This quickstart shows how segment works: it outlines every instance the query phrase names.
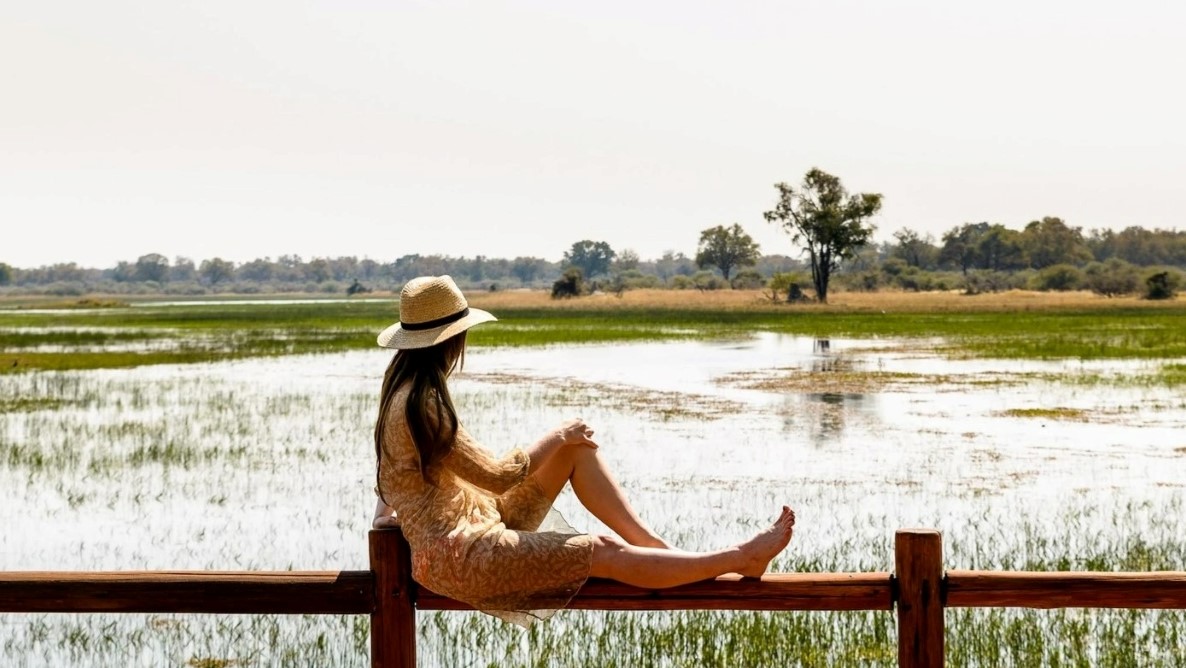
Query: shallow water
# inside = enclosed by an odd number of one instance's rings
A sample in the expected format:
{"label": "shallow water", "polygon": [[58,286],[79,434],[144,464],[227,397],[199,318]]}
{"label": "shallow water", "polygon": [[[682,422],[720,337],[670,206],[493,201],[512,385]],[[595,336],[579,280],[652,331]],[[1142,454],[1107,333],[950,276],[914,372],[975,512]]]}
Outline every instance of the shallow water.
{"label": "shallow water", "polygon": [[[1134,542],[1171,545],[1183,570],[1181,517],[1186,472],[1186,399],[1163,386],[1136,381],[1156,370],[1160,362],[948,360],[918,341],[829,340],[760,334],[744,340],[506,349],[472,349],[452,387],[468,430],[497,452],[527,442],[567,417],[581,415],[596,429],[595,440],[645,519],[682,548],[701,549],[735,543],[765,524],[784,502],[795,506],[799,520],[793,545],[775,564],[777,569],[891,570],[893,531],[925,525],[943,530],[947,568],[1021,568],[1027,560],[1062,557],[1076,569],[1093,554],[1124,553]],[[0,414],[0,565],[5,570],[256,569],[365,569],[374,471],[372,430],[378,385],[389,353],[377,351],[133,369],[0,376],[0,396],[53,399],[44,409]],[[4,616],[0,617],[0,650],[5,666],[67,664],[85,641],[87,661],[100,665],[181,663],[218,655],[256,664],[364,665],[366,622],[348,618],[217,618],[213,616]],[[500,653],[519,636],[470,615],[453,614],[443,621],[424,615],[422,657],[452,664],[446,646],[467,633],[494,634],[490,656],[466,660],[530,662],[535,639],[508,659]],[[566,491],[556,505],[579,530],[605,531]],[[553,637],[597,614],[566,613],[545,632]],[[1063,408],[1073,419],[1013,416],[1009,410]]]}

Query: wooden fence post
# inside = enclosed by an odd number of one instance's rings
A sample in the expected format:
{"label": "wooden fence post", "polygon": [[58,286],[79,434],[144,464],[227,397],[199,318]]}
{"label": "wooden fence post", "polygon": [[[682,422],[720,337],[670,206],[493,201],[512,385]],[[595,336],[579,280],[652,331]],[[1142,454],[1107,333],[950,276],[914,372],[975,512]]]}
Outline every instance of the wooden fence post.
{"label": "wooden fence post", "polygon": [[941,535],[938,531],[926,529],[910,529],[897,531],[895,545],[895,559],[898,594],[897,606],[898,620],[899,666],[913,668],[941,668],[944,664],[944,607],[942,587],[943,572]]}
{"label": "wooden fence post", "polygon": [[410,549],[400,529],[370,530],[369,539],[370,568],[374,576],[374,606],[371,616],[371,668],[416,668],[416,625],[411,574]]}

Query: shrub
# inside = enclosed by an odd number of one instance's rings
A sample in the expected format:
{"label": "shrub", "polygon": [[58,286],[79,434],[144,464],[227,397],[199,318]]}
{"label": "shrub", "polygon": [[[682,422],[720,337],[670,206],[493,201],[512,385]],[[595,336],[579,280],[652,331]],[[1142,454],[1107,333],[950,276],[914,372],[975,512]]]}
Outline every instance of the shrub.
{"label": "shrub", "polygon": [[724,280],[712,272],[707,270],[698,271],[698,272],[691,277],[694,287],[702,291],[722,289],[727,286]]}
{"label": "shrub", "polygon": [[652,274],[646,274],[636,269],[624,270],[615,276],[615,283],[621,285],[622,289],[628,290],[660,287],[661,283],[658,277]]}
{"label": "shrub", "polygon": [[1146,287],[1144,298],[1152,300],[1171,299],[1176,295],[1177,290],[1180,285],[1181,279],[1177,273],[1172,273],[1168,271],[1160,271],[1148,275],[1145,280]]}
{"label": "shrub", "polygon": [[775,273],[767,283],[767,291],[766,296],[775,302],[784,301],[790,303],[812,301],[802,291],[805,280],[799,272],[787,272],[785,273]]}
{"label": "shrub", "polygon": [[1033,276],[1033,272],[1023,271],[1013,273],[996,271],[984,270],[970,273],[965,278],[964,294],[973,295],[988,292],[997,292],[1023,288]]}
{"label": "shrub", "polygon": [[881,266],[881,271],[885,273],[887,276],[894,277],[904,272],[907,268],[909,266],[905,260],[897,257],[892,257],[885,260]]}
{"label": "shrub", "polygon": [[681,290],[691,289],[694,285],[690,277],[683,275],[673,275],[669,282],[670,287],[674,289]]}
{"label": "shrub", "polygon": [[1088,265],[1084,271],[1084,286],[1095,293],[1109,297],[1137,292],[1139,284],[1139,279],[1136,268],[1129,263],[1119,258],[1113,257],[1103,263],[1095,262]]}
{"label": "shrub", "polygon": [[765,282],[760,273],[752,269],[746,269],[739,272],[731,281],[731,286],[735,289],[747,289],[749,290],[761,288]]}
{"label": "shrub", "polygon": [[1084,282],[1084,273],[1077,268],[1068,264],[1055,264],[1040,270],[1030,281],[1030,288],[1041,291],[1066,291],[1078,289]]}
{"label": "shrub", "polygon": [[584,290],[584,279],[582,271],[576,267],[570,267],[553,283],[551,295],[552,298],[569,298],[578,296],[582,294]]}

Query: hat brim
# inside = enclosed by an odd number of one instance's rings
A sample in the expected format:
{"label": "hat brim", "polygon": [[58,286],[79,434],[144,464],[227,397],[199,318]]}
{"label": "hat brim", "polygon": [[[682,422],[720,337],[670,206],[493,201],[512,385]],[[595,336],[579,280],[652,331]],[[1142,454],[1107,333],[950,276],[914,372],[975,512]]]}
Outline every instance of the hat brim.
{"label": "hat brim", "polygon": [[391,349],[413,349],[430,347],[446,340],[478,324],[497,320],[497,318],[487,311],[471,307],[468,314],[455,322],[436,328],[424,330],[404,330],[398,322],[388,327],[379,334],[377,341],[379,346]]}

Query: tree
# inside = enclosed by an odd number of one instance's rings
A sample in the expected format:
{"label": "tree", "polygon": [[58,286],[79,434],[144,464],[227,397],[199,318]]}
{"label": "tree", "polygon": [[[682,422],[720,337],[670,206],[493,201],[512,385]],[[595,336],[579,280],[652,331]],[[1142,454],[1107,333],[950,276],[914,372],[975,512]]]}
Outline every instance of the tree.
{"label": "tree", "polygon": [[12,280],[13,272],[11,267],[5,263],[0,263],[0,286],[8,285]]}
{"label": "tree", "polygon": [[719,268],[725,281],[728,282],[733,268],[753,265],[759,257],[759,247],[737,222],[730,228],[719,226],[703,230],[701,234],[697,254],[695,260],[698,266],[702,268],[713,266]]}
{"label": "tree", "polygon": [[978,266],[981,260],[979,253],[979,245],[981,240],[991,227],[986,221],[979,223],[966,223],[943,234],[942,239],[943,245],[940,251],[939,262],[945,266],[956,266],[960,268],[963,274],[967,275],[969,269]]}
{"label": "tree", "polygon": [[525,285],[530,284],[543,269],[545,261],[539,258],[520,256],[514,259],[510,268],[511,273],[516,277]]}
{"label": "tree", "polygon": [[237,270],[238,277],[244,280],[260,282],[265,282],[269,281],[273,278],[275,271],[275,267],[269,258],[262,258],[253,260],[239,266]]}
{"label": "tree", "polygon": [[1021,246],[1032,268],[1041,269],[1058,264],[1081,264],[1092,260],[1093,256],[1084,241],[1080,228],[1071,228],[1058,217],[1044,217],[1041,221],[1031,221],[1021,234]]}
{"label": "tree", "polygon": [[160,283],[167,281],[169,276],[169,259],[161,254],[153,253],[139,257],[136,263],[134,272],[135,280],[144,282],[149,281],[154,281]]}
{"label": "tree", "polygon": [[934,267],[940,250],[935,246],[933,236],[928,233],[924,236],[913,230],[904,227],[893,234],[894,239],[898,242],[892,251],[893,256],[900,258],[906,262],[908,266],[917,267],[921,269],[929,269]]}
{"label": "tree", "polygon": [[638,253],[631,249],[627,249],[618,255],[614,263],[614,269],[619,272],[637,270],[640,260]]}
{"label": "tree", "polygon": [[216,257],[208,260],[203,260],[197,271],[201,279],[212,285],[229,280],[233,277],[234,271],[234,264]]}
{"label": "tree", "polygon": [[594,242],[590,240],[583,240],[574,243],[569,251],[565,252],[563,257],[565,264],[581,269],[583,276],[591,279],[594,275],[608,273],[610,265],[616,254],[606,242]]}
{"label": "tree", "polygon": [[1024,267],[1024,255],[1022,245],[1021,233],[1007,228],[1000,224],[992,224],[980,238],[977,244],[977,253],[981,268],[994,271],[1002,271]]}
{"label": "tree", "polygon": [[694,263],[681,252],[677,253],[671,250],[666,250],[659,260],[655,262],[655,270],[659,278],[663,281],[667,281],[678,275],[683,276],[689,276],[695,273],[695,268]]}
{"label": "tree", "polygon": [[135,266],[131,263],[127,261],[119,261],[116,266],[111,271],[111,275],[112,279],[118,282],[129,282],[135,280]]}
{"label": "tree", "polygon": [[818,301],[826,303],[828,286],[832,273],[839,268],[841,261],[851,257],[854,252],[868,242],[874,230],[873,225],[864,222],[880,210],[883,195],[874,193],[861,193],[850,196],[838,178],[814,167],[805,175],[802,185],[798,190],[784,183],[774,184],[780,195],[775,208],[764,213],[765,220],[779,224],[791,235],[793,243],[802,244],[810,257],[812,278]]}
{"label": "tree", "polygon": [[197,271],[191,258],[181,256],[177,256],[174,260],[171,268],[169,277],[171,281],[191,281],[196,279]]}
{"label": "tree", "polygon": [[485,269],[486,257],[483,255],[477,255],[472,262],[470,266],[469,276],[470,280],[476,283],[482,281],[485,277]]}
{"label": "tree", "polygon": [[328,261],[324,258],[314,258],[304,266],[304,274],[307,279],[317,283],[321,283],[330,279],[332,275]]}

